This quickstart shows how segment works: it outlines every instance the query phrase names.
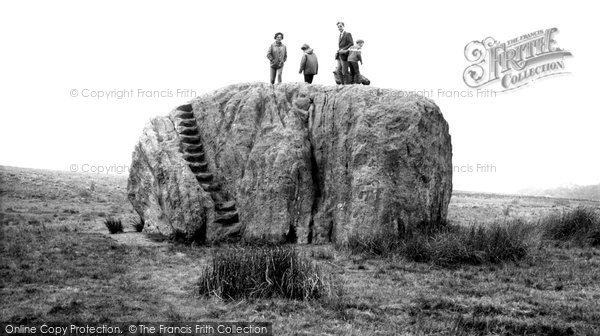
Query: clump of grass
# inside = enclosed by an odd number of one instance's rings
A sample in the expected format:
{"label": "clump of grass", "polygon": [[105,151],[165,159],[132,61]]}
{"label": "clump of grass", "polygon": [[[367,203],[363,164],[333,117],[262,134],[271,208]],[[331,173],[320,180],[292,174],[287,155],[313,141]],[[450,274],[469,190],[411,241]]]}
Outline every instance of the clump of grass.
{"label": "clump of grass", "polygon": [[423,222],[418,225],[403,228],[401,232],[393,232],[377,231],[365,233],[355,232],[349,234],[346,241],[340,244],[336,242],[336,248],[348,251],[352,254],[358,254],[375,256],[388,257],[395,255],[404,250],[419,259],[418,256],[422,254],[423,239],[429,237],[433,236],[443,231],[448,231],[449,225],[445,222]]}
{"label": "clump of grass", "polygon": [[145,224],[144,219],[140,217],[136,218],[135,217],[131,217],[130,219],[130,223],[133,229],[137,232],[142,232],[143,229]]}
{"label": "clump of grass", "polygon": [[404,230],[403,235],[386,233],[375,233],[363,235],[350,235],[343,247],[353,254],[363,254],[387,257],[392,256],[401,256],[409,260],[419,262],[428,262],[443,266],[452,266],[462,264],[468,264],[475,265],[487,263],[493,264],[508,261],[516,261],[526,256],[531,246],[534,228],[521,220],[514,220],[506,222],[497,222],[487,226],[460,227],[442,223],[426,223]]}
{"label": "clump of grass", "polygon": [[431,259],[431,251],[429,243],[430,236],[413,236],[415,237],[405,239],[400,247],[395,253],[403,256],[407,259],[412,261],[421,262],[429,262]]}
{"label": "clump of grass", "polygon": [[413,249],[409,252],[417,255],[421,253],[419,246],[422,237],[430,237],[444,231],[448,230],[450,226],[445,222],[427,222],[423,221],[417,225],[403,227],[401,232],[393,232],[379,231],[364,233],[354,232],[348,235],[347,240],[341,244],[336,244],[337,249],[344,249],[349,251],[353,254],[359,254],[386,257],[396,255],[401,250],[406,248]]}
{"label": "clump of grass", "polygon": [[333,252],[326,248],[322,247],[323,248],[318,248],[312,249],[310,254],[312,258],[316,259],[327,260],[334,260],[335,256]]}
{"label": "clump of grass", "polygon": [[225,299],[240,299],[278,297],[300,300],[316,299],[327,295],[329,287],[319,268],[307,259],[300,256],[294,248],[286,246],[278,247],[259,247],[214,249],[212,253],[212,263],[205,268],[199,280],[200,294],[205,295],[213,294]]}
{"label": "clump of grass", "polygon": [[572,243],[579,246],[600,246],[600,215],[590,208],[582,207],[578,207],[572,210],[558,214],[551,215],[542,220],[543,233],[545,238],[562,242]]}
{"label": "clump of grass", "polygon": [[105,219],[104,223],[108,229],[111,234],[114,234],[123,232],[123,226],[121,220],[110,217],[106,219]]}
{"label": "clump of grass", "polygon": [[387,234],[383,232],[376,232],[365,234],[355,232],[350,234],[349,234],[346,242],[342,244],[336,244],[337,249],[344,249],[349,251],[353,254],[359,254],[377,256],[387,257],[395,253],[399,249],[400,241],[397,235],[391,234]]}
{"label": "clump of grass", "polygon": [[186,231],[175,230],[169,237],[172,242],[182,244],[188,245],[192,245],[203,244],[205,241],[206,234],[205,233],[205,225],[200,227],[195,229],[196,230],[186,232]]}
{"label": "clump of grass", "polygon": [[469,228],[458,228],[438,234],[426,240],[420,240],[426,243],[422,250],[428,252],[428,256],[433,263],[444,266],[450,266],[460,264],[470,264],[475,265],[487,263],[495,264],[507,261],[516,261],[526,256],[529,250],[528,235],[532,231],[521,219],[503,223],[497,222],[487,227],[481,226],[473,226]]}

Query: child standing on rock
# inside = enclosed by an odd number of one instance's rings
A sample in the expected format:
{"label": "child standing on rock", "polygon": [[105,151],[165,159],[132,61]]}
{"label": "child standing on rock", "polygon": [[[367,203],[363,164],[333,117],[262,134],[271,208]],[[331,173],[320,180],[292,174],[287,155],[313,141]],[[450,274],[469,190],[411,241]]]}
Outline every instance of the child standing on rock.
{"label": "child standing on rock", "polygon": [[318,73],[318,62],[317,57],[312,48],[311,49],[309,45],[305,44],[300,48],[304,53],[301,61],[299,74],[300,73],[304,72],[304,78],[305,82],[311,84],[315,75]]}
{"label": "child standing on rock", "polygon": [[353,46],[348,50],[349,52],[348,60],[350,71],[351,76],[352,84],[361,84],[360,76],[360,72],[358,62],[362,63],[361,50],[364,44],[364,41],[359,39],[354,46]]}

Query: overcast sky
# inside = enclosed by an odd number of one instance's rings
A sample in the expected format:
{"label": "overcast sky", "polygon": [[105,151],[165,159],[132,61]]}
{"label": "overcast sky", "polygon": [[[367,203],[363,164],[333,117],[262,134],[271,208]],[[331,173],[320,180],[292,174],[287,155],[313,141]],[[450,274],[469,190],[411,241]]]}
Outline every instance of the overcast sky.
{"label": "overcast sky", "polygon": [[[0,165],[65,170],[90,170],[92,166],[119,167],[130,165],[132,151],[145,123],[152,117],[166,114],[173,108],[199,95],[230,84],[252,81],[269,81],[269,71],[266,53],[276,31],[284,33],[289,56],[282,75],[285,82],[303,81],[298,72],[301,55],[300,46],[306,42],[313,47],[319,59],[320,67],[314,83],[331,85],[338,34],[335,22],[342,20],[355,39],[365,39],[362,71],[376,87],[425,92],[438,104],[450,126],[453,149],[453,165],[459,168],[471,166],[474,172],[454,172],[454,189],[510,193],[526,187],[551,187],[567,184],[600,184],[600,112],[595,101],[599,79],[596,17],[593,2],[507,1],[429,2],[344,1],[340,2],[304,0],[291,4],[281,1],[163,1],[3,1],[0,5],[0,26],[2,46],[0,61]],[[570,74],[545,78],[522,89],[488,97],[460,97],[446,91],[473,92],[463,81],[463,71],[469,64],[463,55],[466,43],[491,36],[502,42],[551,26],[560,29],[555,38],[558,46],[573,53],[573,57],[565,59],[565,68]],[[129,97],[94,98],[89,96],[102,91],[129,91]],[[476,172],[477,164],[494,166],[489,172]]]}

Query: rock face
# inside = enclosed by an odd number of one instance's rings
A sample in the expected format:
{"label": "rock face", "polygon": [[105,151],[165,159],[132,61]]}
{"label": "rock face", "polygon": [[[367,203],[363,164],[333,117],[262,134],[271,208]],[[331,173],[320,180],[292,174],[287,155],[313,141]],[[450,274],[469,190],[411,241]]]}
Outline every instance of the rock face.
{"label": "rock face", "polygon": [[205,224],[214,216],[211,197],[200,186],[186,163],[180,150],[180,140],[171,120],[165,117],[157,117],[147,124],[139,141],[134,150],[128,185],[128,197],[137,212],[144,221],[144,231],[159,233],[170,236],[177,235],[187,240],[197,240],[205,234]]}
{"label": "rock face", "polygon": [[172,111],[169,116],[156,118],[147,125],[133,155],[128,188],[129,199],[146,224],[145,230],[202,241],[217,241],[243,238],[306,243],[343,242],[351,235],[401,232],[409,226],[427,222],[445,220],[452,189],[452,152],[448,126],[436,105],[428,99],[399,91],[360,86],[327,87],[297,83],[275,85],[256,83],[234,85],[200,97]]}

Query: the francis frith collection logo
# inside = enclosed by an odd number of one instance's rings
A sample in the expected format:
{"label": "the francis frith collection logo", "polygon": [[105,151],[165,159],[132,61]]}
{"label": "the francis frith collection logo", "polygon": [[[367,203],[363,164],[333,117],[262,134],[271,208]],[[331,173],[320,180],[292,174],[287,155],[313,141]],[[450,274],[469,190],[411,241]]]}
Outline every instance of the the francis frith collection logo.
{"label": "the francis frith collection logo", "polygon": [[564,58],[572,55],[569,51],[559,48],[554,36],[558,32],[558,28],[549,28],[520,36],[503,43],[498,41],[491,37],[486,38],[481,41],[473,41],[466,45],[464,52],[466,58],[471,64],[464,70],[463,77],[465,83],[472,88],[479,88],[485,86],[497,86],[499,92],[511,90],[522,87],[542,78],[566,73]]}

